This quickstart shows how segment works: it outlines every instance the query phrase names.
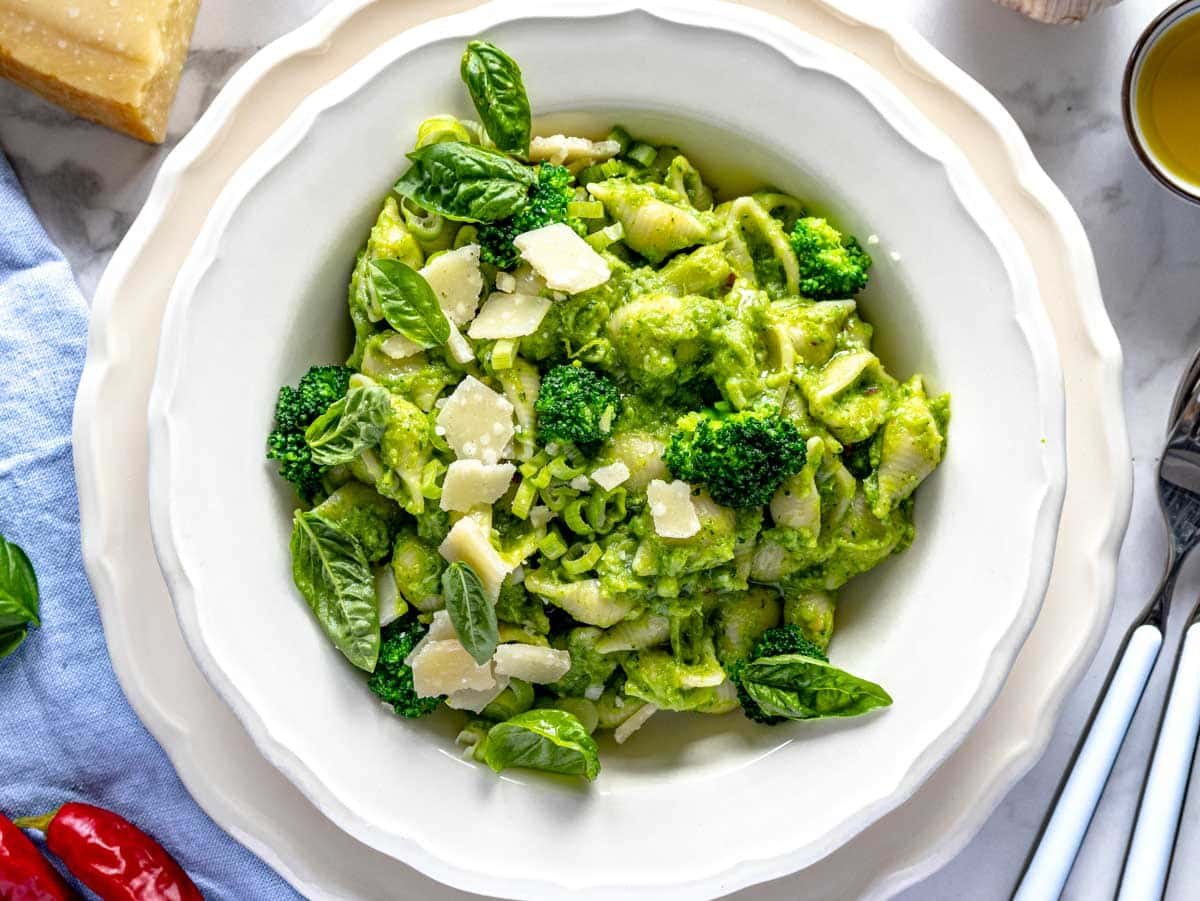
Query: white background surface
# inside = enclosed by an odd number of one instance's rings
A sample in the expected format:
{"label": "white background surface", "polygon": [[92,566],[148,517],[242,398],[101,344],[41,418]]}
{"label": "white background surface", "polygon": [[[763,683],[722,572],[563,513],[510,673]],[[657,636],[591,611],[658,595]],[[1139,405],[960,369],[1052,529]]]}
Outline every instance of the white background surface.
{"label": "white background surface", "polygon": [[[1116,615],[1095,666],[1070,700],[1055,739],[1041,763],[1015,788],[970,846],[945,870],[905,893],[904,899],[1006,899],[1124,630],[1156,583],[1164,554],[1153,489],[1153,473],[1173,384],[1187,357],[1200,342],[1200,209],[1169,194],[1141,169],[1127,143],[1120,118],[1119,93],[1123,63],[1139,31],[1166,3],[1162,0],[1131,0],[1075,29],[1040,27],[985,0],[874,0],[899,9],[936,46],[993,92],[1017,119],[1042,164],[1078,209],[1094,247],[1106,300],[1126,353],[1125,396],[1136,467],[1135,507],[1120,566]],[[41,218],[66,252],[87,295],[142,202],[164,153],[76,120],[13,87],[0,82],[0,145],[12,160]],[[258,47],[302,22],[323,5],[323,0],[205,0],[183,85],[172,116],[171,141],[176,140],[198,116],[234,69]],[[1110,898],[1117,879],[1168,673],[1159,667],[1066,892],[1070,899]],[[1195,786],[1167,895],[1174,900],[1200,894],[1200,787]],[[1200,584],[1193,566],[1179,582],[1177,619],[1196,602]]]}

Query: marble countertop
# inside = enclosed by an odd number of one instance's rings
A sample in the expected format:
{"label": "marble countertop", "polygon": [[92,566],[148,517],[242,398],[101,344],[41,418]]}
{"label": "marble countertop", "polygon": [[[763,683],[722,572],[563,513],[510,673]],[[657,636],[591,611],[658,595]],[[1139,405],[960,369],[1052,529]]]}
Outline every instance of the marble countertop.
{"label": "marble countertop", "polygon": [[[1125,397],[1136,472],[1134,510],[1120,562],[1116,614],[1095,665],[1071,697],[1048,752],[996,810],[973,842],[946,868],[903,894],[905,901],[971,898],[975,901],[1006,900],[1127,625],[1156,585],[1165,552],[1153,490],[1153,475],[1170,398],[1180,370],[1200,340],[1200,307],[1195,288],[1200,270],[1200,210],[1168,193],[1141,169],[1126,140],[1119,112],[1120,78],[1127,53],[1140,30],[1166,4],[1165,0],[1130,0],[1077,28],[1051,28],[1034,24],[985,0],[891,0],[937,47],[994,93],[1017,119],[1042,164],[1075,206],[1093,243],[1107,304],[1126,354]],[[90,296],[109,257],[134,218],[168,149],[186,132],[235,69],[265,43],[301,23],[324,5],[324,0],[205,0],[165,147],[149,147],[75,119],[8,84],[0,82],[0,146],[9,155],[40,217],[70,260],[85,294]],[[1107,790],[1064,897],[1074,899],[1112,897],[1156,726],[1167,673],[1156,673]],[[1196,896],[1200,880],[1200,786],[1194,783],[1167,896],[1173,900]],[[1182,607],[1200,592],[1200,567],[1192,566],[1179,584]]]}

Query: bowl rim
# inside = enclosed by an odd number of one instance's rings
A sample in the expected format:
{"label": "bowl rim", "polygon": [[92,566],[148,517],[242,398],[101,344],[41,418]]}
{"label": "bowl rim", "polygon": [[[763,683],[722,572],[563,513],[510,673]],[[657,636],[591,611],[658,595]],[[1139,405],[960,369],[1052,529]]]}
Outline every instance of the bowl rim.
{"label": "bowl rim", "polygon": [[[904,137],[944,167],[959,200],[995,205],[960,151],[885,78],[846,51],[808,35],[792,23],[764,11],[717,0],[655,0],[608,2],[601,0],[496,0],[470,10],[437,18],[395,36],[303,101],[274,134],[250,155],[221,192],[173,286],[163,323],[160,353],[149,406],[151,520],[156,553],[188,645],[201,671],[242,723],[263,755],[330,819],[349,834],[447,884],[479,893],[551,897],[570,890],[588,897],[627,897],[625,891],[654,892],[657,897],[694,897],[697,890],[726,892],[794,872],[821,858],[909,798],[962,741],[996,698],[1037,616],[1049,580],[1065,487],[1065,401],[1056,345],[1027,254],[1006,217],[999,213],[986,231],[995,245],[1000,226],[1007,230],[1007,258],[1018,261],[1020,273],[1010,272],[1018,322],[1031,354],[1045,439],[1041,451],[1042,475],[1026,590],[1013,622],[993,650],[975,693],[951,725],[918,756],[888,795],[850,815],[818,839],[783,854],[747,860],[689,882],[649,887],[612,882],[570,888],[546,880],[514,879],[498,887],[496,874],[482,874],[427,851],[415,837],[392,835],[382,844],[378,830],[336,799],[299,756],[273,736],[263,720],[207,651],[196,617],[196,596],[178,552],[170,512],[171,400],[179,373],[172,350],[181,345],[186,304],[216,256],[220,235],[253,187],[300,143],[324,111],[350,98],[394,61],[432,41],[471,36],[503,24],[551,19],[589,19],[641,14],[669,23],[732,33],[772,48],[799,65],[793,48],[816,45],[854,71],[855,79],[836,72],[859,91],[869,81],[872,91],[862,93],[879,110],[881,96],[888,98],[890,114],[880,111]],[[914,128],[923,134],[919,143],[908,133]]]}

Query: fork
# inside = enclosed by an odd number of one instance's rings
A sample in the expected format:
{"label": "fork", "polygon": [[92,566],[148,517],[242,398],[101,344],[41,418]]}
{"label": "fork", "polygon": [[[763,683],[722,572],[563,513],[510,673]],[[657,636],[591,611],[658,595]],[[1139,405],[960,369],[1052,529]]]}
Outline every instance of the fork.
{"label": "fork", "polygon": [[[1014,901],[1052,901],[1060,896],[1161,649],[1168,608],[1182,563],[1200,538],[1200,353],[1189,366],[1177,392],[1167,444],[1158,467],[1158,495],[1168,534],[1168,553],[1163,575],[1154,595],[1127,632],[1085,733],[1013,896]],[[1153,833],[1149,802],[1155,810],[1175,811],[1171,824],[1177,824],[1187,775],[1177,787],[1183,767],[1168,770],[1165,757],[1157,779],[1148,779],[1142,809],[1147,815],[1142,841],[1135,839],[1126,875],[1122,880],[1123,899],[1158,898],[1165,880],[1175,826],[1166,837],[1162,836],[1163,821],[1156,823],[1159,835]],[[1197,716],[1191,714],[1199,700],[1172,692],[1172,701],[1181,713],[1163,720],[1180,726],[1170,731],[1170,747],[1176,756],[1189,737],[1194,744]],[[1192,687],[1200,684],[1200,629],[1188,629],[1191,654],[1184,652]],[[1146,883],[1161,870],[1158,891]],[[1182,692],[1188,677],[1176,681]]]}

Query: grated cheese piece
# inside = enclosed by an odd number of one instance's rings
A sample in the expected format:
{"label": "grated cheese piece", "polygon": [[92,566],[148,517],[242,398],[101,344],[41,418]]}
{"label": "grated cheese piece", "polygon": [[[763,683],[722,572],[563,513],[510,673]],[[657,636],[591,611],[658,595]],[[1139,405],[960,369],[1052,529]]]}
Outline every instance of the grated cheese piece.
{"label": "grated cheese piece", "polygon": [[441,555],[449,562],[463,561],[470,565],[480,579],[485,590],[493,602],[498,598],[501,585],[505,576],[511,571],[512,567],[504,561],[490,542],[487,535],[476,520],[470,516],[465,516],[452,527],[439,548]]}
{"label": "grated cheese piece", "polygon": [[426,645],[432,641],[452,639],[457,640],[457,633],[449,617],[448,612],[443,609],[435,612],[428,630],[421,640],[417,642],[404,661],[405,665],[411,666],[412,662]]}
{"label": "grated cheese piece", "polygon": [[479,267],[480,247],[474,244],[441,254],[419,271],[436,294],[443,310],[453,324],[462,325],[468,322],[475,316],[483,286],[483,278]]}
{"label": "grated cheese piece", "polygon": [[496,274],[495,283],[496,290],[503,293],[515,293],[517,284],[515,277],[511,274],[506,272],[500,272]]}
{"label": "grated cheese piece", "polygon": [[601,467],[591,473],[592,480],[605,490],[610,491],[622,484],[630,477],[630,471],[625,463],[618,461],[617,462]]}
{"label": "grated cheese piece", "polygon": [[691,497],[691,487],[688,483],[678,480],[668,483],[658,479],[651,481],[647,489],[647,495],[656,534],[668,538],[688,538],[698,533],[700,529],[700,522]]}
{"label": "grated cheese piece", "polygon": [[446,705],[452,709],[465,710],[475,713],[479,713],[508,687],[509,677],[501,677],[496,679],[495,685],[491,688],[482,690],[464,689],[455,692],[446,698]]}
{"label": "grated cheese piece", "polygon": [[549,288],[575,294],[605,283],[612,274],[608,263],[565,223],[556,223],[520,235],[512,241],[523,257],[544,279]]}
{"label": "grated cheese piece", "polygon": [[445,476],[440,503],[441,509],[448,511],[466,512],[476,505],[493,503],[501,497],[508,488],[516,471],[514,464],[486,464],[476,460],[457,460],[450,464]]}
{"label": "grated cheese piece", "polygon": [[614,738],[618,744],[622,744],[635,732],[643,726],[646,722],[659,708],[652,704],[645,704],[614,730]]}
{"label": "grated cheese piece", "polygon": [[407,609],[407,604],[400,597],[397,585],[391,567],[386,565],[377,569],[374,574],[376,593],[378,601],[380,625],[385,626],[399,618],[403,611]]}
{"label": "grated cheese piece", "polygon": [[516,432],[513,417],[514,407],[508,400],[472,376],[467,376],[456,388],[439,411],[436,424],[444,429],[446,440],[459,458],[473,458],[495,463]]}
{"label": "grated cheese piece", "polygon": [[478,665],[457,639],[429,641],[411,662],[415,692],[420,697],[432,697],[451,694],[466,689],[481,691],[494,687],[495,679],[490,661],[482,665]]}
{"label": "grated cheese piece", "polygon": [[397,333],[390,336],[380,343],[379,348],[385,355],[394,360],[405,359],[421,352],[423,348],[403,335]]}
{"label": "grated cheese piece", "polygon": [[574,490],[579,492],[583,492],[588,490],[591,485],[587,476],[581,475],[574,478],[569,482],[569,486]]}
{"label": "grated cheese piece", "polygon": [[539,505],[531,508],[529,512],[529,519],[535,528],[541,528],[548,524],[557,515],[547,506],[543,505]]}
{"label": "grated cheese piece", "polygon": [[465,365],[476,360],[472,347],[456,325],[449,321],[450,333],[447,346],[453,359],[461,365]]}
{"label": "grated cheese piece", "polygon": [[468,334],[473,339],[479,340],[523,337],[535,333],[551,306],[551,301],[545,298],[522,294],[498,292],[491,294],[471,324]]}
{"label": "grated cheese piece", "polygon": [[495,670],[497,674],[520,679],[536,684],[547,684],[561,679],[570,669],[571,659],[568,651],[539,646],[514,643],[498,645],[494,654]]}

